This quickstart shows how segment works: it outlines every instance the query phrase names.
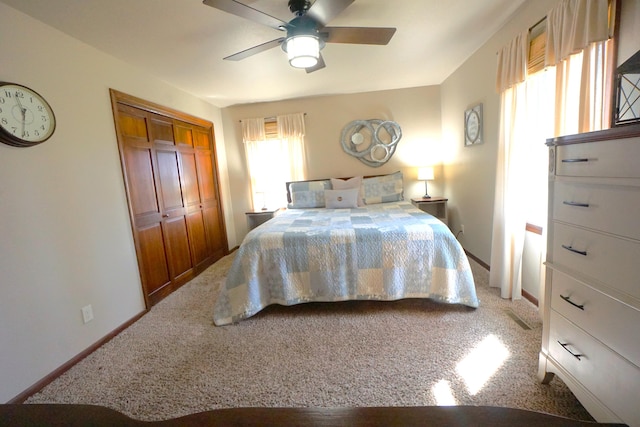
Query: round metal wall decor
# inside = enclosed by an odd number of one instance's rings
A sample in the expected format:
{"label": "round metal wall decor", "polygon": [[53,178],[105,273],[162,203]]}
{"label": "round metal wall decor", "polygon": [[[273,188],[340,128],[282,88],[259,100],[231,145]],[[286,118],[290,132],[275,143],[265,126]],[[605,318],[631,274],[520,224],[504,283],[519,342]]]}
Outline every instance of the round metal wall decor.
{"label": "round metal wall decor", "polygon": [[344,151],[369,166],[374,167],[378,167],[386,163],[393,155],[402,136],[401,128],[396,122],[377,119],[372,119],[368,120],[358,120],[350,122],[343,128],[341,138],[341,144]]}

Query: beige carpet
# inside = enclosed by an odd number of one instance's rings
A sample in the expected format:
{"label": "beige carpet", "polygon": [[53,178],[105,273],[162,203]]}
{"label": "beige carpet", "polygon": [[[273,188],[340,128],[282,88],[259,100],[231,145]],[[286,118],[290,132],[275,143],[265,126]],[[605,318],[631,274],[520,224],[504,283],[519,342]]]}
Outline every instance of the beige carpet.
{"label": "beige carpet", "polygon": [[[212,322],[212,309],[216,291],[231,263],[231,254],[157,305],[141,319],[30,399],[26,403],[79,403],[105,405],[140,420],[160,420],[216,408],[237,407],[316,407],[456,405],[493,405],[533,410],[584,420],[593,420],[563,383],[556,377],[549,386],[538,383],[536,375],[541,336],[541,322],[535,307],[526,301],[511,302],[500,298],[497,290],[488,288],[488,272],[472,261],[481,307],[477,309],[437,304],[427,300],[406,300],[395,302],[356,302],[304,304],[291,307],[272,306],[253,317],[235,325],[215,327]],[[513,319],[513,313],[532,328],[527,331]]]}

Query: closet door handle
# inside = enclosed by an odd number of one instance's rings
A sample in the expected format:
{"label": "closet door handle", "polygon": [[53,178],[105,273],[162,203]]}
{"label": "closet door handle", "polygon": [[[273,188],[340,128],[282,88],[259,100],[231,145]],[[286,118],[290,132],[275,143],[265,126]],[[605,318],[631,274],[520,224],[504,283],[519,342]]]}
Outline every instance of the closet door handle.
{"label": "closet door handle", "polygon": [[564,350],[565,350],[578,360],[580,361],[582,356],[583,358],[584,356],[585,355],[573,353],[568,347],[569,343],[562,343],[562,342],[558,340],[558,344],[562,346]]}
{"label": "closet door handle", "polygon": [[590,206],[588,203],[584,203],[568,201],[563,201],[563,204],[576,207],[584,207],[586,208]]}
{"label": "closet door handle", "polygon": [[564,163],[574,163],[587,162],[590,160],[587,158],[573,158],[569,159],[562,159],[561,161]]}
{"label": "closet door handle", "polygon": [[584,311],[584,305],[580,305],[575,303],[572,301],[571,302],[570,296],[564,296],[560,294],[560,296],[563,300],[572,305]]}
{"label": "closet door handle", "polygon": [[164,218],[168,218],[169,216],[169,214],[163,214],[162,217]]}
{"label": "closet door handle", "polygon": [[587,252],[585,251],[581,251],[573,248],[573,247],[566,245],[562,245],[562,249],[563,248],[567,250],[580,255],[587,256]]}

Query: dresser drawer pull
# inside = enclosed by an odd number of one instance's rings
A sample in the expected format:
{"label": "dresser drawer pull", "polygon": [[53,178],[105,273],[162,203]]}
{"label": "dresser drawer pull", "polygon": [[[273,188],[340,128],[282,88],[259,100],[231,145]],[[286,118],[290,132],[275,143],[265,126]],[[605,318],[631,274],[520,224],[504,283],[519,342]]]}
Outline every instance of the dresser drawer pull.
{"label": "dresser drawer pull", "polygon": [[584,356],[585,355],[573,353],[568,347],[569,343],[562,343],[562,342],[558,340],[558,344],[563,347],[564,351],[565,350],[578,360],[580,361],[582,356],[583,358]]}
{"label": "dresser drawer pull", "polygon": [[582,251],[575,249],[570,246],[564,245],[561,247],[567,250],[580,255],[587,256],[587,252],[586,251]]}
{"label": "dresser drawer pull", "polygon": [[584,305],[580,305],[575,303],[572,301],[571,302],[570,296],[566,296],[560,295],[561,298],[567,302],[575,307],[580,308],[578,309],[584,310]]}
{"label": "dresser drawer pull", "polygon": [[590,160],[587,158],[573,158],[569,159],[562,159],[562,162],[565,163],[574,163],[587,162]]}
{"label": "dresser drawer pull", "polygon": [[568,201],[563,201],[563,204],[576,207],[584,207],[586,208],[590,206],[588,203],[583,203]]}

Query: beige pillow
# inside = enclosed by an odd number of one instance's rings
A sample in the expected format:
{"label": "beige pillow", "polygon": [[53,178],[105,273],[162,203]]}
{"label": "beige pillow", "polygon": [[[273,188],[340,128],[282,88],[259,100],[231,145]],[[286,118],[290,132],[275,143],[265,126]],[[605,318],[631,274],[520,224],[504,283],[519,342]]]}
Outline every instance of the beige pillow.
{"label": "beige pillow", "polygon": [[360,207],[365,205],[364,200],[364,195],[362,185],[363,176],[358,176],[346,180],[331,178],[331,184],[333,190],[342,190],[358,188],[357,205]]}
{"label": "beige pillow", "polygon": [[358,189],[352,188],[353,189],[339,190],[324,190],[325,203],[325,207],[329,209],[336,209],[357,208]]}

